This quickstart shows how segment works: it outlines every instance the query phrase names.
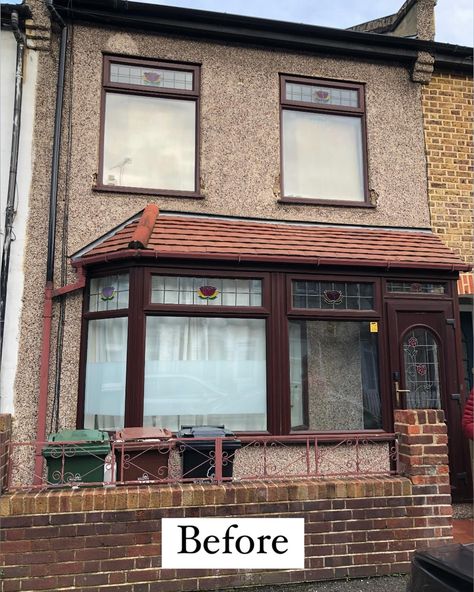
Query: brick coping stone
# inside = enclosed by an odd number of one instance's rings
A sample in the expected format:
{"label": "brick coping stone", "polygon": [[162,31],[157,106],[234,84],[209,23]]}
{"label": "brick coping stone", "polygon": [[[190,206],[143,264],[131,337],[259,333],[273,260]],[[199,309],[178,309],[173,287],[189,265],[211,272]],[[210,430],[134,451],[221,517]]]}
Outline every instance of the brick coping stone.
{"label": "brick coping stone", "polygon": [[251,503],[298,501],[327,499],[407,496],[412,495],[412,483],[407,477],[383,477],[326,478],[255,482],[236,482],[220,484],[191,483],[167,485],[142,485],[134,486],[65,488],[50,490],[19,492],[0,496],[0,517],[39,514],[62,514],[70,512],[166,508],[210,506],[224,505],[228,506]]}

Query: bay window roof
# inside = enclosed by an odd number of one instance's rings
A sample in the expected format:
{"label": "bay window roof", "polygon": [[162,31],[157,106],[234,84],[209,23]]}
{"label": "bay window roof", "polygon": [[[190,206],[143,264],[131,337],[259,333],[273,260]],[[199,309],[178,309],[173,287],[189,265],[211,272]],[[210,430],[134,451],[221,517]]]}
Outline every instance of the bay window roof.
{"label": "bay window roof", "polygon": [[434,234],[428,231],[397,230],[359,227],[255,221],[218,217],[177,214],[160,214],[155,204],[149,204],[143,211],[79,251],[72,258],[73,265],[84,265],[113,260],[139,257],[159,259],[174,258],[187,259],[285,263],[312,265],[333,265],[367,267],[381,267],[387,269],[425,269],[452,271],[465,271],[471,268],[466,264]]}

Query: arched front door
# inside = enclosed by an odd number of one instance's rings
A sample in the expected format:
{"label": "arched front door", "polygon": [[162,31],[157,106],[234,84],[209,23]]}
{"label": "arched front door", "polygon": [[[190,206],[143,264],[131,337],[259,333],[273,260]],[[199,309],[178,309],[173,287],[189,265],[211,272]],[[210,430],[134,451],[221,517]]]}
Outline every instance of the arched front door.
{"label": "arched front door", "polygon": [[443,301],[433,302],[405,300],[401,302],[392,301],[388,303],[388,329],[393,401],[395,407],[427,409],[444,409],[448,428],[451,484],[453,499],[459,501],[472,498],[468,444],[461,431],[462,403],[455,335],[456,329],[451,302]]}

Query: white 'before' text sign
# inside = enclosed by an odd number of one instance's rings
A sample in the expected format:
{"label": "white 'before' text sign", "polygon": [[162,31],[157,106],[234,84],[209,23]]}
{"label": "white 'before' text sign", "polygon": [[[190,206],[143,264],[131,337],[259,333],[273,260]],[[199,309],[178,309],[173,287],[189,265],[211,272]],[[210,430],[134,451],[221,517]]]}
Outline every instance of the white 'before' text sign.
{"label": "white 'before' text sign", "polygon": [[304,518],[163,518],[162,523],[162,567],[176,569],[219,569],[240,568],[251,569],[255,568],[270,569],[304,569]]}

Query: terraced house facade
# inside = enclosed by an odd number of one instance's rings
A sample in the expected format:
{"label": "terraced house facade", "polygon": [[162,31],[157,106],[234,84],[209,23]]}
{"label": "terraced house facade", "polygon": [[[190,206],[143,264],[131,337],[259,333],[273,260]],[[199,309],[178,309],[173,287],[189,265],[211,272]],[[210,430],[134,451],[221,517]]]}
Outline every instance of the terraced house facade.
{"label": "terraced house facade", "polygon": [[[13,442],[45,442],[49,433],[65,429],[166,428],[176,434],[182,426],[224,425],[240,437],[243,449],[234,457],[234,483],[196,485],[188,482],[168,497],[169,484],[131,494],[103,489],[78,495],[74,490],[49,495],[46,511],[88,516],[98,530],[112,517],[106,513],[137,510],[157,518],[159,508],[182,512],[188,501],[200,516],[259,500],[268,505],[247,511],[284,513],[277,500],[287,501],[286,512],[315,511],[315,523],[328,511],[341,526],[357,509],[380,508],[385,524],[357,524],[359,534],[342,544],[366,544],[365,564],[355,565],[356,550],[331,548],[331,554],[349,558],[333,565],[317,551],[298,581],[385,573],[406,569],[412,549],[449,538],[450,494],[460,501],[471,497],[467,448],[460,431],[460,403],[465,397],[457,281],[470,265],[431,231],[435,193],[429,115],[433,68],[450,68],[463,77],[470,66],[469,49],[434,43],[433,2],[409,0],[379,33],[368,23],[347,31],[137,3],[31,1],[32,19],[24,21],[32,41],[40,38],[33,178],[25,257],[25,278],[17,375],[11,397]],[[28,455],[19,446],[9,487],[45,487],[41,444],[33,444]],[[212,575],[164,574],[150,558],[142,583],[169,579],[169,589],[192,589],[196,578],[205,577],[208,590],[237,583],[235,574],[219,581]],[[13,527],[18,514],[32,516],[38,509],[27,495],[18,504],[8,495],[3,507]],[[126,575],[99,564],[93,569],[115,589],[133,590]],[[382,551],[364,530],[388,531],[380,571],[372,565]],[[247,580],[254,583],[297,581],[298,574],[277,572]],[[261,451],[271,442],[282,446],[263,469]],[[315,446],[333,447],[323,464]],[[314,530],[313,546],[324,545],[324,535]],[[384,496],[393,499],[393,508],[382,510]],[[159,555],[151,533],[145,544]],[[92,582],[72,579],[84,591]],[[396,539],[401,527],[410,541]],[[416,507],[430,507],[426,519]],[[395,433],[403,434],[396,450]]]}

